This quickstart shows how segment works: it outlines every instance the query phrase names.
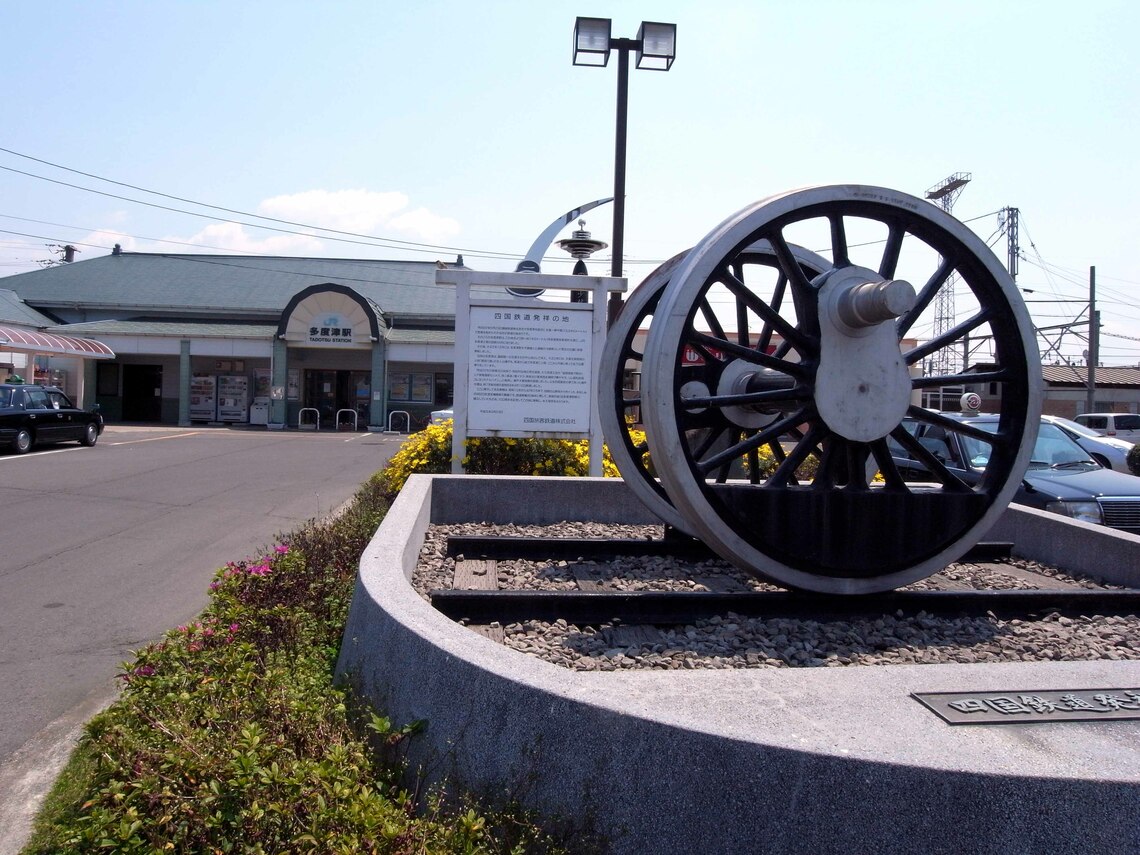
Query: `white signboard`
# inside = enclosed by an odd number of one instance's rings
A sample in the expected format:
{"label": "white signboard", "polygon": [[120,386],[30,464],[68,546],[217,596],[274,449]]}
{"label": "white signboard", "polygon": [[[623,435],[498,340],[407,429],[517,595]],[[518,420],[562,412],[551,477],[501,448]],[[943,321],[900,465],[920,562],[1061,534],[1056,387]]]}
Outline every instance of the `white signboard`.
{"label": "white signboard", "polygon": [[[570,275],[488,272],[446,267],[436,271],[436,283],[456,288],[455,386],[452,443],[452,472],[463,472],[468,437],[498,436],[588,440],[590,476],[602,476],[602,430],[596,399],[599,364],[606,337],[607,295],[627,289],[625,279]],[[575,303],[555,292],[589,291],[590,303]],[[543,298],[517,296],[529,290],[536,290]]]}
{"label": "white signboard", "polygon": [[311,345],[337,345],[353,343],[353,329],[349,321],[338,314],[330,313],[313,318],[311,324],[307,329],[307,343]]}
{"label": "white signboard", "polygon": [[560,304],[533,307],[474,306],[470,307],[468,430],[588,432],[590,427],[592,348],[592,312]]}

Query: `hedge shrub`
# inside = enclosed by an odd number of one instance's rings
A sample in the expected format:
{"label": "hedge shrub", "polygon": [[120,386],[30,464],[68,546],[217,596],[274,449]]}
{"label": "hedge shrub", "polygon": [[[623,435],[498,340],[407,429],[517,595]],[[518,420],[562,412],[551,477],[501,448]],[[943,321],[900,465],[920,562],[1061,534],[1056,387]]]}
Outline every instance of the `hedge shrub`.
{"label": "hedge shrub", "polygon": [[[464,467],[469,474],[551,476],[585,476],[589,474],[589,441],[495,437],[474,437],[468,439]],[[449,420],[441,424],[433,424],[407,438],[379,476],[384,494],[390,498],[396,495],[411,474],[446,474],[451,472],[453,422]],[[603,476],[617,478],[620,474],[606,446],[603,450]],[[634,442],[643,441],[644,437],[640,431],[633,431]]]}
{"label": "hedge shrub", "polygon": [[417,801],[402,789],[401,748],[416,728],[394,729],[383,716],[351,712],[346,693],[332,684],[332,674],[360,554],[387,509],[378,477],[363,486],[354,503],[334,521],[304,525],[257,559],[229,563],[214,575],[208,607],[200,618],[140,650],[123,671],[124,691],[113,705],[91,721],[69,767],[50,815],[41,815],[27,853],[92,852],[141,853],[452,853],[548,851],[557,848],[520,814],[482,812],[468,805],[445,811],[434,798]]}

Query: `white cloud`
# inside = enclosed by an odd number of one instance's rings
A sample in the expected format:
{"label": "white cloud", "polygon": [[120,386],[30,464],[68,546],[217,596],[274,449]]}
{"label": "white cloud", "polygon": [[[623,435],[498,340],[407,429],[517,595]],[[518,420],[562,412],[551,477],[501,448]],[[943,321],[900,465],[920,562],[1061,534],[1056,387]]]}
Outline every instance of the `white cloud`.
{"label": "white cloud", "polygon": [[[302,255],[317,254],[322,251],[324,244],[316,238],[304,235],[284,234],[271,234],[266,237],[254,237],[249,234],[244,226],[236,223],[216,223],[208,226],[185,241],[208,249],[270,255]],[[160,251],[174,251],[168,246]]]}
{"label": "white cloud", "polygon": [[436,243],[450,239],[459,233],[461,225],[455,220],[435,214],[421,207],[411,211],[405,210],[410,202],[407,195],[399,191],[379,192],[357,189],[336,191],[314,190],[270,198],[259,204],[258,211],[261,215],[332,229],[383,238],[412,239],[429,243]]}
{"label": "white cloud", "polygon": [[[456,220],[435,214],[423,207],[408,210],[409,198],[399,191],[379,192],[357,189],[336,191],[314,190],[272,197],[261,202],[256,209],[259,215],[302,225],[274,224],[276,228],[291,231],[303,231],[306,225],[356,234],[432,244],[446,243],[461,231]],[[353,243],[343,243],[315,230],[312,235],[275,233],[236,223],[214,223],[183,241],[206,249],[272,255],[324,255],[372,257],[377,253],[390,253],[398,248],[379,246],[370,250],[365,239],[347,238]],[[181,251],[164,244],[157,251]]]}
{"label": "white cloud", "polygon": [[393,218],[388,224],[389,227],[412,235],[416,235],[428,242],[437,243],[447,241],[459,233],[460,229],[459,223],[453,219],[437,215],[421,207]]}
{"label": "white cloud", "polygon": [[311,190],[299,193],[274,197],[263,201],[258,207],[258,213],[265,216],[334,229],[359,233],[371,233],[388,222],[395,213],[408,205],[407,195],[396,191],[383,193],[363,190],[343,190],[337,191]]}

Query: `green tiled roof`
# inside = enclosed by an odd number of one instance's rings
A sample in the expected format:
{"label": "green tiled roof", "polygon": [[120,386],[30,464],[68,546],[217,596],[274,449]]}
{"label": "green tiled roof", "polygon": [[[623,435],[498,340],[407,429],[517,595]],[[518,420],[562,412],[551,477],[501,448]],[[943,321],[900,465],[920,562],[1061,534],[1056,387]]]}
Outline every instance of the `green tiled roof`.
{"label": "green tiled roof", "polygon": [[53,320],[26,305],[14,291],[0,289],[0,322],[38,328],[53,324]]}
{"label": "green tiled roof", "polygon": [[348,286],[372,301],[389,315],[454,317],[455,289],[435,284],[436,262],[388,261],[258,256],[127,253],[123,252],[0,278],[0,287],[11,289],[30,305],[47,310],[79,307],[107,312],[141,314],[273,316],[284,310],[293,295],[309,286],[330,283]]}
{"label": "green tiled roof", "polygon": [[230,323],[210,321],[103,320],[83,323],[56,325],[48,328],[49,332],[80,337],[90,337],[119,335],[130,336],[158,336],[188,338],[216,338],[273,339],[276,333],[277,326],[273,324],[239,323]]}

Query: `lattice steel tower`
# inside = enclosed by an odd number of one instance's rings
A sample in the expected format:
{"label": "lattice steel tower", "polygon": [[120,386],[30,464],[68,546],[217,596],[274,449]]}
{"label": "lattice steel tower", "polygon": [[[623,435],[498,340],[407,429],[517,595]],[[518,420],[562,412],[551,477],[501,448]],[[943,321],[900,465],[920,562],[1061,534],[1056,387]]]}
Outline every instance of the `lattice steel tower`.
{"label": "lattice steel tower", "polygon": [[[933,334],[935,338],[953,328],[956,322],[955,299],[955,275],[951,275],[937,293],[934,302],[935,318]],[[970,173],[959,172],[950,176],[927,191],[925,197],[932,201],[948,213],[952,212],[953,206],[959,194],[972,177]],[[956,355],[949,348],[943,348],[931,355],[930,363],[930,374],[934,376],[943,376],[957,372]],[[967,354],[962,354],[962,368],[966,368]]]}

